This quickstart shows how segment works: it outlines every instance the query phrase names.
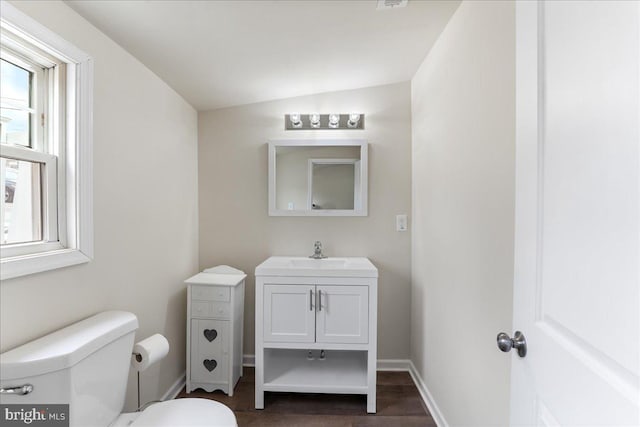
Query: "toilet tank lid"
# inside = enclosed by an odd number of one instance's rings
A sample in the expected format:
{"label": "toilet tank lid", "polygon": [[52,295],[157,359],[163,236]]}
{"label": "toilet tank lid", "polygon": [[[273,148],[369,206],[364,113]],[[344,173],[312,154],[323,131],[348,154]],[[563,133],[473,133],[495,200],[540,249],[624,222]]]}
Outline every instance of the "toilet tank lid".
{"label": "toilet tank lid", "polygon": [[138,327],[138,320],[134,314],[123,311],[107,311],[95,315],[6,352],[0,355],[0,380],[8,380],[35,376],[71,367],[104,346],[126,334],[135,331]]}

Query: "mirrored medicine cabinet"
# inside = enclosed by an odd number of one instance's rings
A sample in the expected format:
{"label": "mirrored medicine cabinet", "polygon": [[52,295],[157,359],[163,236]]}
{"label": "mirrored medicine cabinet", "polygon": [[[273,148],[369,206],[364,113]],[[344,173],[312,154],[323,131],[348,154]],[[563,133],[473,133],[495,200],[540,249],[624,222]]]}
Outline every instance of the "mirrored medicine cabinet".
{"label": "mirrored medicine cabinet", "polygon": [[269,216],[367,216],[367,171],[368,149],[366,140],[281,140],[268,142],[269,160]]}

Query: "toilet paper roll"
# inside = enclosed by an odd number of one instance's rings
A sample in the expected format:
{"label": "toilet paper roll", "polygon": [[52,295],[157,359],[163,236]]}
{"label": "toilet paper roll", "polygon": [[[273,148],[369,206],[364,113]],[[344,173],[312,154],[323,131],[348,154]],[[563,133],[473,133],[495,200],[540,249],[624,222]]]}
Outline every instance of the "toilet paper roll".
{"label": "toilet paper roll", "polygon": [[133,350],[133,354],[131,363],[133,368],[139,371],[143,371],[156,362],[164,358],[169,353],[169,343],[163,335],[159,334],[155,334],[135,344]]}

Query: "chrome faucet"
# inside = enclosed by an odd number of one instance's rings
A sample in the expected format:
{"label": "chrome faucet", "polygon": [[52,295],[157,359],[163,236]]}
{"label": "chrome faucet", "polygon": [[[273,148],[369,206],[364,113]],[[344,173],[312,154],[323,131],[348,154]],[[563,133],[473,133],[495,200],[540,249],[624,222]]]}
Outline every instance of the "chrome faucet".
{"label": "chrome faucet", "polygon": [[319,240],[314,243],[314,254],[310,256],[309,257],[309,258],[316,259],[320,259],[327,258],[327,256],[322,253],[322,244]]}

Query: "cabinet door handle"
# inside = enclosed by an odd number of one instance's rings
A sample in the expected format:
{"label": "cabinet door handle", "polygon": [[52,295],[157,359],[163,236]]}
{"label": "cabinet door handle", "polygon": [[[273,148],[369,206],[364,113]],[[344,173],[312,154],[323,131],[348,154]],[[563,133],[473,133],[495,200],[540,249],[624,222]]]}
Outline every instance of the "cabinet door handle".
{"label": "cabinet door handle", "polygon": [[312,302],[313,296],[313,291],[311,288],[309,291],[310,300],[309,298],[310,303],[309,306],[310,311],[313,311],[313,306]]}
{"label": "cabinet door handle", "polygon": [[321,290],[318,290],[318,301],[317,305],[318,307],[318,311],[321,311],[322,309],[321,294]]}

